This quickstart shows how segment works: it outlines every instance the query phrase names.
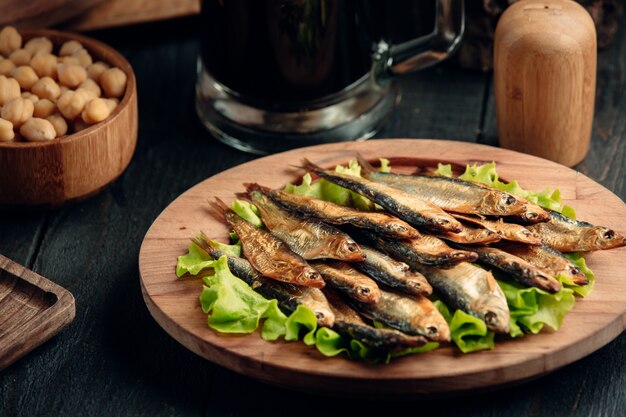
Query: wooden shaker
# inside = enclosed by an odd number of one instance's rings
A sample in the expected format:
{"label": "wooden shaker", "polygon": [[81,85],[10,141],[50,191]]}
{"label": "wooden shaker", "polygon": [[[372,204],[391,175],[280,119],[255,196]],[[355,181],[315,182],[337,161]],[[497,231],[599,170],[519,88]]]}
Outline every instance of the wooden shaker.
{"label": "wooden shaker", "polygon": [[500,18],[495,33],[494,56],[494,85],[498,134],[501,146],[552,160],[567,166],[572,166],[580,162],[588,151],[593,118],[596,77],[596,31],[591,17],[583,7],[571,0],[522,0],[511,5]]}

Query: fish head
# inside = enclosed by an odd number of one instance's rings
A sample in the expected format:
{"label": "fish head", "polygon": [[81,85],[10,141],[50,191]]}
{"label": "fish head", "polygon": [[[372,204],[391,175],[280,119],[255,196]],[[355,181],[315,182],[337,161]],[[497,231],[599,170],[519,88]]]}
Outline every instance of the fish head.
{"label": "fish head", "polygon": [[532,245],[537,245],[541,244],[541,240],[536,234],[525,228],[521,227],[521,228],[515,231],[514,234],[520,243],[521,242],[526,243]]}
{"label": "fish head", "polygon": [[413,326],[423,329],[424,333],[424,336],[433,341],[440,342],[449,342],[451,339],[451,332],[448,324],[438,310],[435,309],[429,313],[421,315],[417,318],[417,322],[413,322]]}
{"label": "fish head", "polygon": [[320,273],[312,267],[307,265],[300,268],[295,278],[295,282],[297,285],[308,286],[316,288],[322,288],[325,286],[325,282],[322,277]]}
{"label": "fish head", "polygon": [[510,313],[507,305],[499,302],[493,297],[488,296],[482,298],[479,303],[479,307],[475,311],[481,312],[482,318],[489,329],[498,333],[508,333],[510,328]]}
{"label": "fish head", "polygon": [[587,240],[595,247],[599,247],[602,249],[610,249],[626,245],[626,239],[620,234],[609,228],[598,226],[594,226],[584,234],[582,240]]}
{"label": "fish head", "polygon": [[321,306],[313,308],[313,311],[316,317],[319,326],[329,327],[333,327],[335,319],[335,314],[329,309]]}
{"label": "fish head", "polygon": [[381,295],[380,289],[378,287],[375,283],[370,284],[364,283],[359,285],[356,289],[355,298],[359,301],[363,303],[369,304],[374,303],[378,301]]}
{"label": "fish head", "polygon": [[434,212],[427,216],[426,224],[428,228],[435,231],[446,232],[458,233],[462,231],[463,227],[459,221],[455,219],[451,216],[447,214],[441,214],[438,212]]}
{"label": "fish head", "polygon": [[389,221],[385,222],[383,226],[386,231],[391,235],[396,236],[407,238],[415,238],[419,237],[419,232],[407,224],[403,222],[398,221],[395,219],[390,219]]}
{"label": "fish head", "polygon": [[550,217],[549,213],[547,212],[539,206],[534,204],[527,204],[524,212],[520,214],[520,217],[524,222],[534,224],[549,221]]}
{"label": "fish head", "polygon": [[333,252],[337,254],[339,259],[346,261],[363,261],[365,258],[365,256],[358,244],[354,241],[353,239],[342,236],[334,239],[330,242],[330,246]]}
{"label": "fish head", "polygon": [[488,193],[482,200],[481,205],[482,206],[502,215],[511,215],[520,214],[524,212],[526,208],[525,202],[510,194],[502,192],[493,191]]}

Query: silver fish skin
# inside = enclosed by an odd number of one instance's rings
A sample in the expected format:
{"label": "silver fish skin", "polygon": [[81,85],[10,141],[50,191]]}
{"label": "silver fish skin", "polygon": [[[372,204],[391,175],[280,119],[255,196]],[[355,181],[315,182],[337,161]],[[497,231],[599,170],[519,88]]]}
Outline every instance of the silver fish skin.
{"label": "silver fish skin", "polygon": [[528,226],[528,229],[534,232],[545,243],[551,247],[561,252],[582,252],[608,249],[626,246],[626,238],[615,231],[607,227],[594,225],[590,223],[571,219],[564,215],[555,211],[549,211],[550,218],[549,222]]}
{"label": "silver fish skin", "polygon": [[417,335],[408,335],[395,329],[387,328],[377,328],[366,323],[356,311],[342,300],[340,296],[327,287],[324,292],[335,316],[334,330],[343,335],[360,341],[368,346],[392,351],[401,348],[422,346],[429,342],[425,337]]}
{"label": "silver fish skin", "polygon": [[316,317],[319,326],[328,327],[333,327],[335,316],[323,292],[318,288],[298,286],[269,279],[260,275],[246,259],[227,255],[214,245],[203,232],[199,237],[192,240],[214,259],[218,259],[222,256],[226,256],[229,268],[233,274],[244,281],[260,294],[269,299],[276,299],[281,308],[289,312],[294,312],[299,305],[303,305],[312,310]]}
{"label": "silver fish skin", "polygon": [[[531,264],[523,259],[497,248],[484,246],[473,246],[472,250],[478,254],[480,261],[495,267],[507,273],[516,281],[524,285],[539,288],[548,292],[553,293],[560,291],[562,287],[561,283],[552,276],[539,268]],[[462,249],[467,246],[458,245]]]}
{"label": "silver fish skin", "polygon": [[246,185],[248,193],[255,191],[259,191],[283,207],[292,212],[309,217],[315,218],[329,224],[338,225],[348,224],[355,227],[369,229],[375,232],[388,237],[402,239],[414,238],[419,236],[419,232],[406,222],[385,212],[367,212],[344,206],[316,198],[292,194],[279,190],[272,190],[254,183]]}
{"label": "silver fish skin", "polygon": [[450,341],[450,330],[448,324],[431,301],[423,296],[409,296],[381,290],[381,298],[374,304],[352,303],[353,307],[367,318],[377,321],[410,335],[421,335],[433,341],[444,342]]}
{"label": "silver fish skin", "polygon": [[312,264],[330,286],[343,293],[347,296],[363,304],[369,304],[377,302],[380,297],[380,289],[374,280],[355,269],[350,264],[339,261],[329,261],[325,262],[315,261]]}
{"label": "silver fish skin", "polygon": [[458,232],[462,230],[461,224],[450,215],[438,207],[413,195],[389,186],[351,175],[339,173],[320,167],[305,159],[302,167],[333,183],[353,191],[375,202],[399,218],[417,227],[421,227],[433,231],[447,231]]}
{"label": "silver fish skin", "polygon": [[424,234],[418,239],[404,240],[396,240],[386,239],[364,230],[362,234],[375,247],[385,252],[396,259],[406,263],[411,267],[415,268],[415,265],[426,265],[437,266],[441,268],[449,268],[462,262],[473,262],[479,257],[476,253],[469,251],[454,249],[445,244],[442,240],[430,235]]}
{"label": "silver fish skin", "polygon": [[545,244],[537,246],[531,246],[510,242],[500,242],[494,245],[496,247],[521,258],[551,275],[555,277],[560,275],[573,282],[578,285],[585,285],[589,283],[588,279],[577,265],[558,251]]}
{"label": "silver fish skin", "polygon": [[491,272],[487,271],[468,262],[463,262],[450,269],[444,269],[422,265],[415,268],[425,275],[435,290],[450,307],[459,309],[484,321],[489,329],[498,333],[508,334],[510,324],[510,314],[505,296]]}
{"label": "silver fish skin", "polygon": [[352,238],[345,233],[331,226],[321,222],[301,218],[289,212],[260,192],[252,191],[248,196],[260,211],[262,220],[268,229],[277,237],[284,242],[296,253],[306,260],[323,259],[333,259],[351,262],[362,261],[365,257],[358,245]]}
{"label": "silver fish skin", "polygon": [[456,214],[452,215],[458,220],[468,223],[474,224],[496,233],[500,236],[502,240],[514,241],[524,243],[531,245],[540,245],[542,242],[535,233],[523,226],[513,223],[505,223],[503,219],[495,220],[489,220],[481,217]]}
{"label": "silver fish skin", "polygon": [[385,254],[365,245],[361,245],[361,248],[366,257],[364,261],[353,263],[352,265],[378,282],[387,286],[397,291],[409,294],[429,296],[432,292],[432,287],[421,273],[410,270],[410,268],[406,263],[398,261]]}

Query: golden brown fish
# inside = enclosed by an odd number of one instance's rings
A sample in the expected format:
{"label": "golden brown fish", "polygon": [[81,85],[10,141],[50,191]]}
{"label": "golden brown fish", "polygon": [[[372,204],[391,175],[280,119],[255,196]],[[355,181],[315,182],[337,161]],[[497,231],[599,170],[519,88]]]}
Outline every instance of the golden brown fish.
{"label": "golden brown fish", "polygon": [[413,266],[419,271],[426,276],[433,287],[447,304],[451,307],[459,309],[484,321],[489,329],[499,333],[509,333],[510,314],[505,296],[491,273],[468,262],[463,262],[449,269],[444,269],[422,265]]}
{"label": "golden brown fish", "polygon": [[408,335],[397,330],[389,328],[377,328],[366,323],[356,311],[343,301],[339,295],[329,288],[325,288],[324,292],[335,316],[334,329],[341,334],[354,339],[358,340],[368,346],[389,350],[393,350],[401,348],[422,346],[428,342],[428,339],[419,335]]}
{"label": "golden brown fish", "polygon": [[450,330],[447,323],[432,302],[423,296],[413,296],[402,295],[387,291],[381,290],[381,298],[375,303],[370,304],[352,303],[355,308],[366,317],[377,321],[410,335],[422,335],[433,341],[444,342],[450,341]]}
{"label": "golden brown fish", "polygon": [[324,169],[305,159],[302,167],[311,171],[323,178],[342,187],[349,189],[375,202],[399,218],[413,225],[433,231],[442,232],[448,231],[457,232],[462,230],[461,224],[451,216],[438,207],[416,196],[386,185],[377,183],[363,178]]}
{"label": "golden brown fish", "polygon": [[251,191],[248,196],[260,211],[262,220],[271,233],[287,244],[292,250],[306,260],[321,259],[329,258],[351,262],[362,261],[365,257],[358,245],[352,238],[345,233],[331,226],[316,220],[304,219],[289,212],[277,204],[259,191]]}
{"label": "golden brown fish", "polygon": [[368,229],[385,236],[402,239],[414,238],[419,236],[419,232],[407,223],[387,213],[381,212],[366,212],[343,206],[324,200],[289,193],[279,190],[274,190],[255,184],[246,184],[248,192],[259,191],[290,211],[321,220],[326,223],[337,225],[349,224],[355,227]]}
{"label": "golden brown fish", "polygon": [[549,211],[550,219],[548,222],[534,225],[527,227],[532,231],[539,236],[542,241],[551,247],[562,252],[581,252],[608,249],[624,246],[626,245],[626,238],[615,231],[609,228],[602,226],[596,226],[587,222],[581,221],[573,220],[555,211]]}
{"label": "golden brown fish", "polygon": [[266,278],[259,274],[246,259],[226,255],[202,232],[199,237],[192,240],[214,259],[218,259],[222,256],[227,256],[228,267],[234,275],[242,279],[258,293],[269,299],[277,299],[280,307],[290,313],[296,310],[298,305],[303,305],[312,310],[316,317],[319,326],[331,327],[334,325],[335,315],[324,294],[320,289],[312,287],[298,286]]}
{"label": "golden brown fish", "polygon": [[580,286],[588,284],[588,280],[582,271],[569,259],[560,252],[546,245],[532,246],[510,242],[498,242],[496,247],[521,258],[534,265],[556,278],[560,275]]}
{"label": "golden brown fish", "polygon": [[435,235],[439,238],[453,242],[463,244],[486,244],[499,241],[501,238],[497,232],[484,228],[472,227],[464,223],[462,232],[456,233],[449,232],[443,233],[436,233]]}
{"label": "golden brown fish", "polygon": [[423,295],[427,296],[432,294],[432,288],[423,275],[418,272],[410,270],[410,267],[405,263],[396,260],[383,253],[365,245],[361,245],[361,249],[366,256],[365,261],[353,263],[353,266],[371,277],[378,282],[400,292],[417,295]]}
{"label": "golden brown fish", "polygon": [[490,220],[482,218],[483,217],[455,214],[454,217],[463,222],[475,224],[497,233],[501,238],[502,240],[515,241],[532,245],[539,245],[542,243],[537,235],[523,226],[513,223],[505,223],[502,219],[496,220]]}
{"label": "golden brown fish", "polygon": [[350,264],[339,261],[329,261],[326,263],[317,261],[312,264],[322,276],[329,285],[345,294],[349,297],[361,303],[367,304],[376,302],[380,297],[380,291],[378,286],[372,279],[353,268]]}
{"label": "golden brown fish", "polygon": [[[497,248],[482,246],[472,246],[472,250],[478,254],[480,261],[495,267],[507,273],[516,281],[524,285],[536,287],[551,293],[555,293],[561,290],[561,283],[552,276],[539,268],[531,264],[523,259]],[[461,249],[468,247],[459,245]]]}
{"label": "golden brown fish", "polygon": [[295,253],[283,242],[268,232],[256,227],[237,215],[220,199],[216,197],[214,202],[210,202],[210,213],[218,219],[224,219],[233,229],[241,241],[244,256],[261,275],[274,279],[295,284],[320,288],[324,287],[324,282],[320,274],[301,257]]}

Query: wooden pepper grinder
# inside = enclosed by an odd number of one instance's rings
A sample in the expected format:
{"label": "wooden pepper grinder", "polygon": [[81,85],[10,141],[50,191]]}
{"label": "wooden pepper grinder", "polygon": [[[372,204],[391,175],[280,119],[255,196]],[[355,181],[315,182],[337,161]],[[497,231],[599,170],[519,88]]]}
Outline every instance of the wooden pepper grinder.
{"label": "wooden pepper grinder", "polygon": [[567,166],[572,166],[580,162],[588,151],[593,118],[596,77],[596,33],[593,20],[583,7],[571,0],[522,0],[510,6],[499,20],[495,34],[494,59],[494,87],[498,133],[501,146],[549,159]]}

